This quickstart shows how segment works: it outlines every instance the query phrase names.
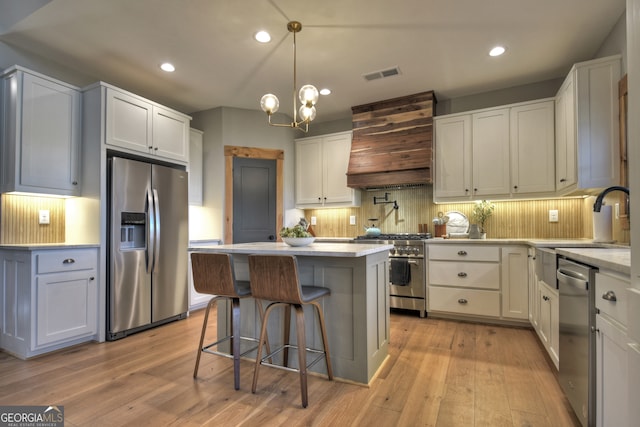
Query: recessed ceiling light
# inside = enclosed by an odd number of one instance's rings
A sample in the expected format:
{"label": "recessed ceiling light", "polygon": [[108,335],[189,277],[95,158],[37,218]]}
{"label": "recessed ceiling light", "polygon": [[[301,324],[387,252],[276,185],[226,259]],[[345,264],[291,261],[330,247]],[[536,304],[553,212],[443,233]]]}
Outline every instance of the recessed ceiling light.
{"label": "recessed ceiling light", "polygon": [[327,88],[322,88],[324,89],[321,89],[319,93],[322,95],[327,95],[331,94],[331,90]]}
{"label": "recessed ceiling light", "polygon": [[258,31],[254,36],[255,40],[261,43],[267,43],[271,41],[271,37],[269,33],[265,31]]}
{"label": "recessed ceiling light", "polygon": [[168,72],[174,72],[175,70],[175,66],[172,64],[167,62],[160,64],[160,67],[163,71]]}
{"label": "recessed ceiling light", "polygon": [[505,51],[506,49],[502,46],[496,46],[490,50],[489,55],[493,57],[502,55]]}

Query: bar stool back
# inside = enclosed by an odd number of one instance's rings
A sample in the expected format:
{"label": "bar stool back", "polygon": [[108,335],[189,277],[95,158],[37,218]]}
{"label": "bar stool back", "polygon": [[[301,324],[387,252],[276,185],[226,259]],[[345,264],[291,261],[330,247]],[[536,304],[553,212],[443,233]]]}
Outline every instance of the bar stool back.
{"label": "bar stool back", "polygon": [[[258,343],[254,338],[240,337],[240,298],[252,297],[249,282],[235,280],[232,254],[216,253],[192,252],[191,256],[193,280],[195,290],[200,293],[213,295],[206,308],[193,376],[197,377],[201,354],[204,352],[234,359],[234,386],[237,391],[240,386],[240,357],[256,349],[257,345],[241,353],[240,348],[241,339]],[[209,313],[214,303],[224,300],[231,300],[231,329],[230,334],[206,345],[204,343]],[[216,350],[218,345],[227,341],[231,341],[231,354]],[[263,317],[262,305],[256,302],[261,318]]]}
{"label": "bar stool back", "polygon": [[[306,408],[308,404],[307,385],[307,369],[324,357],[326,364],[328,379],[332,380],[333,376],[323,313],[318,300],[331,294],[328,288],[313,286],[300,286],[297,260],[295,256],[283,255],[249,255],[249,268],[252,293],[254,298],[271,301],[266,310],[262,323],[259,342],[264,342],[267,338],[267,328],[269,316],[274,308],[280,305],[285,305],[284,337],[284,344],[265,356],[262,356],[262,346],[258,347],[252,387],[252,392],[255,394],[260,365],[265,365],[291,371],[299,372],[301,392],[302,406]],[[306,343],[303,305],[313,305],[318,315],[323,344],[323,350],[307,348]],[[291,310],[295,310],[296,318],[297,345],[289,344]],[[288,367],[288,348],[298,349],[298,369]],[[271,364],[271,357],[282,351],[284,362],[283,366]],[[306,358],[307,352],[317,355],[312,362],[307,364]]]}

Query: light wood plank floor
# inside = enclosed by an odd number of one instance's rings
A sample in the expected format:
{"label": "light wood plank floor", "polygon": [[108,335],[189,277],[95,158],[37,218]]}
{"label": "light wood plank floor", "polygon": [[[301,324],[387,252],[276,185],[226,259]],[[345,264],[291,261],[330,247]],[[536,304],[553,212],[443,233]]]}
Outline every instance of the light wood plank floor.
{"label": "light wood plank floor", "polygon": [[[579,426],[533,331],[526,329],[483,325],[418,317],[410,312],[393,312],[391,316],[391,356],[368,388],[315,376],[309,377],[309,408],[301,409],[298,374],[265,367],[261,369],[257,394],[250,391],[253,368],[251,361],[242,360],[241,389],[234,391],[231,360],[204,354],[197,381],[192,376],[203,312],[196,312],[186,319],[109,343],[89,343],[25,362],[0,352],[0,405],[64,405],[66,426],[258,426],[455,426]],[[215,313],[210,328],[215,331]]]}

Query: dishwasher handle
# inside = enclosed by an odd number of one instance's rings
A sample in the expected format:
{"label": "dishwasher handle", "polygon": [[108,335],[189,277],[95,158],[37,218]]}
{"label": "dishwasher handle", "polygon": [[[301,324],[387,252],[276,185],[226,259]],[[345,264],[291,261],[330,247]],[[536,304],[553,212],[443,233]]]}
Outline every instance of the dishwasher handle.
{"label": "dishwasher handle", "polygon": [[588,287],[588,280],[583,274],[568,269],[558,268],[557,273],[557,278],[559,282],[565,283],[574,287],[586,290]]}

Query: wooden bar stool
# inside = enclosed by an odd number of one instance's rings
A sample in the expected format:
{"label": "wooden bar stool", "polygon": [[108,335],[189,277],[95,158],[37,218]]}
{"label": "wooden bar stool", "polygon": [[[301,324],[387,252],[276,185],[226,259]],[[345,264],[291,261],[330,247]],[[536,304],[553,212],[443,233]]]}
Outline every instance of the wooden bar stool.
{"label": "wooden bar stool", "polygon": [[[193,279],[195,290],[200,293],[214,295],[207,305],[202,328],[193,377],[197,377],[201,354],[204,352],[234,359],[234,386],[237,391],[240,387],[240,358],[250,352],[261,346],[255,346],[241,353],[240,348],[241,339],[257,343],[257,339],[240,336],[240,298],[252,297],[249,282],[235,280],[233,261],[231,254],[194,252],[191,255]],[[230,334],[212,343],[204,345],[204,341],[210,310],[214,303],[230,299],[232,308],[231,313],[231,330]],[[217,351],[217,345],[227,341],[231,341],[231,354]],[[264,314],[262,304],[255,300],[262,320]],[[268,349],[268,343],[265,343]]]}
{"label": "wooden bar stool", "polygon": [[[267,255],[249,255],[249,265],[251,289],[254,298],[271,301],[266,310],[262,323],[259,342],[264,342],[267,338],[267,328],[269,316],[274,308],[280,305],[285,305],[284,336],[284,344],[272,352],[267,348],[267,355],[262,358],[262,346],[258,346],[258,351],[252,386],[252,393],[256,391],[259,369],[262,364],[299,373],[301,390],[302,406],[306,408],[308,404],[307,383],[307,370],[324,357],[329,380],[333,380],[333,376],[323,313],[318,300],[331,294],[328,288],[313,286],[301,286],[299,281],[297,260],[295,256]],[[303,305],[312,305],[317,310],[323,343],[323,350],[307,348],[306,344]],[[297,345],[289,345],[291,311],[295,309],[296,318]],[[298,369],[288,367],[288,348],[298,349]],[[284,362],[282,366],[271,363],[271,357],[282,351],[284,356]],[[306,359],[307,352],[315,354],[315,358],[308,365]]]}

